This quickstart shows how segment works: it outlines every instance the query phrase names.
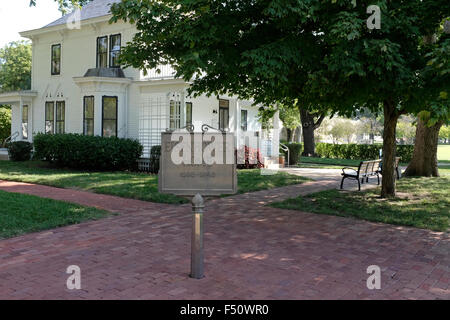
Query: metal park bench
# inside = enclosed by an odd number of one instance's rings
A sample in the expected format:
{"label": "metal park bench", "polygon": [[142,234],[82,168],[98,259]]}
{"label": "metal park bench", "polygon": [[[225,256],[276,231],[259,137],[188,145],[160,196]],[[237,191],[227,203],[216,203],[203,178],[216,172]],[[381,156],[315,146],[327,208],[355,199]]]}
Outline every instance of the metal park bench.
{"label": "metal park bench", "polygon": [[[401,159],[401,157],[396,157],[395,162],[395,169],[398,181],[400,178],[401,180],[401,169],[399,167],[399,163]],[[379,173],[382,174],[382,163],[380,164]]]}
{"label": "metal park bench", "polygon": [[341,189],[343,189],[343,184],[345,179],[353,179],[358,181],[358,187],[361,191],[361,183],[364,183],[365,179],[367,183],[370,177],[376,176],[378,179],[378,185],[380,184],[380,180],[381,160],[374,160],[372,161],[364,161],[359,164],[358,170],[348,167],[344,168],[342,175],[343,177],[341,183]]}

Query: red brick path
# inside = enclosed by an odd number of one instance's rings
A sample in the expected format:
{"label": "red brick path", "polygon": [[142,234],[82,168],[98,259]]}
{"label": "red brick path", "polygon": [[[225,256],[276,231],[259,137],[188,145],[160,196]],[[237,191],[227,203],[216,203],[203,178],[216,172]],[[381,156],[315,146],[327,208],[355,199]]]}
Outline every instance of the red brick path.
{"label": "red brick path", "polygon": [[[157,204],[77,191],[9,182],[0,182],[0,189],[13,192],[22,192],[99,207],[123,214],[100,220],[0,241],[0,299],[327,299],[336,298],[347,299],[394,299],[450,299],[450,234],[367,222],[344,218],[263,207],[269,202],[337,186],[335,181],[321,181],[209,201],[205,215],[205,235],[206,279],[196,280],[188,278],[190,259],[190,207]],[[82,272],[82,291],[70,291],[66,289],[66,268],[70,265],[79,265]],[[366,286],[366,270],[369,265],[379,265],[382,269],[382,290],[369,291]]]}

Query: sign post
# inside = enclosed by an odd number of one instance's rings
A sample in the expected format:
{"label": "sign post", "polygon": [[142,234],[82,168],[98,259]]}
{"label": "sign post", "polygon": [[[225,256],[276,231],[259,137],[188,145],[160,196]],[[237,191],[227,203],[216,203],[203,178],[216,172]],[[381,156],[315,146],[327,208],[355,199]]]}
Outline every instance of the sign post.
{"label": "sign post", "polygon": [[191,243],[191,270],[190,277],[196,279],[202,279],[204,275],[203,228],[204,196],[219,196],[225,194],[235,194],[237,190],[237,180],[234,139],[234,134],[222,132],[208,132],[209,126],[204,125],[201,133],[193,133],[193,128],[188,132],[175,131],[162,133],[159,180],[159,192],[192,197],[192,207],[193,215]]}
{"label": "sign post", "polygon": [[203,197],[198,193],[192,200],[193,220],[192,230],[191,251],[191,272],[190,277],[196,279],[202,279],[204,276],[204,262],[203,241],[203,237],[204,233],[203,228],[203,219],[204,201]]}

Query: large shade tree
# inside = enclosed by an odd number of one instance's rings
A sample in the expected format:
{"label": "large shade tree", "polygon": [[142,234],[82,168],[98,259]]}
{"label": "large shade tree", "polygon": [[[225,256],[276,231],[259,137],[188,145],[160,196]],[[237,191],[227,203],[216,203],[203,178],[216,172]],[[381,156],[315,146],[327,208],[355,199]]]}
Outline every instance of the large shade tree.
{"label": "large shade tree", "polygon": [[430,80],[423,75],[428,55],[435,47],[423,43],[423,38],[435,33],[450,10],[450,2],[446,0],[375,1],[382,11],[382,21],[380,30],[372,30],[366,27],[367,9],[374,1],[341,0],[319,1],[278,0],[226,1],[194,0],[177,1],[125,0],[113,6],[111,23],[121,19],[136,24],[138,31],[132,42],[127,45],[122,56],[125,65],[145,69],[157,67],[160,63],[174,65],[178,75],[192,82],[191,92],[198,94],[234,93],[243,98],[254,98],[256,102],[269,104],[299,99],[306,110],[315,109],[319,106],[347,115],[365,107],[375,111],[382,110],[384,117],[383,175],[382,196],[386,197],[395,196],[395,177],[394,173],[396,124],[399,116],[405,113],[418,112],[433,101],[429,92],[437,89],[444,93],[449,86],[446,78],[439,74],[430,90]]}
{"label": "large shade tree", "polygon": [[[122,58],[125,65],[145,69],[156,67],[160,64],[169,63],[175,67],[177,75],[192,82],[191,91],[197,94],[233,93],[245,98],[252,98],[261,103],[298,99],[307,110],[323,106],[347,115],[365,107],[375,111],[382,110],[384,117],[383,176],[382,197],[395,196],[395,178],[394,171],[397,121],[400,115],[421,110],[430,100],[429,84],[423,74],[427,61],[426,56],[434,49],[422,43],[423,37],[435,33],[450,10],[450,2],[446,0],[375,1],[381,9],[381,28],[373,30],[367,27],[367,6],[373,5],[374,1],[341,0],[319,1],[276,0],[228,1],[193,0],[177,1],[124,0],[112,8],[113,16],[111,23],[121,19],[136,24],[138,32],[124,50]],[[435,87],[448,87],[448,83],[438,79]]]}
{"label": "large shade tree", "polygon": [[[404,174],[407,176],[430,176],[439,177],[437,153],[439,134],[442,126],[449,123],[450,115],[450,101],[449,97],[450,81],[450,30],[444,30],[444,23],[441,29],[435,34],[424,38],[424,43],[428,43],[433,49],[427,56],[428,62],[424,72],[424,77],[428,77],[426,82],[428,87],[426,91],[431,92],[431,97],[428,102],[428,106],[427,110],[421,111],[418,116],[416,135],[413,157]],[[440,86],[442,82],[446,87]],[[445,21],[448,26],[450,21]]]}

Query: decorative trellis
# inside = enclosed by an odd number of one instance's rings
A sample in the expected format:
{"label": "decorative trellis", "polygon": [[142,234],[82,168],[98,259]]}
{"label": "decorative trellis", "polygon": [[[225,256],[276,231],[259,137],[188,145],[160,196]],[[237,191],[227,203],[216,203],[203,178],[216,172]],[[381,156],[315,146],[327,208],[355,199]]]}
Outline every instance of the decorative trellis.
{"label": "decorative trellis", "polygon": [[181,120],[178,122],[182,123],[184,119],[183,115],[185,111],[184,108],[184,95],[181,93],[167,93],[165,94],[146,94],[142,95],[139,119],[139,142],[144,146],[143,158],[149,158],[151,149],[154,146],[161,144],[161,132],[165,131],[170,125],[170,100],[181,103],[181,113],[172,117],[172,120]]}

